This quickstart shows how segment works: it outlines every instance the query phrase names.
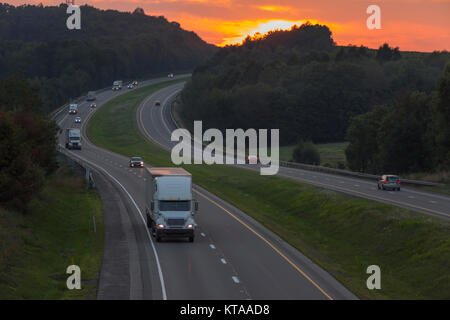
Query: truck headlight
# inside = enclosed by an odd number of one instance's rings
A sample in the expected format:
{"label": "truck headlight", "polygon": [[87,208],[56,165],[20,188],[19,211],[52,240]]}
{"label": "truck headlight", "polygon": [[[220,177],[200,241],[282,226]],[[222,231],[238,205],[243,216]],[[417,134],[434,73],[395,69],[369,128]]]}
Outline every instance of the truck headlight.
{"label": "truck headlight", "polygon": [[192,229],[193,228],[193,224],[189,224],[188,223],[187,228]]}
{"label": "truck headlight", "polygon": [[163,224],[159,224],[157,225],[159,229],[163,229],[164,227],[164,225]]}

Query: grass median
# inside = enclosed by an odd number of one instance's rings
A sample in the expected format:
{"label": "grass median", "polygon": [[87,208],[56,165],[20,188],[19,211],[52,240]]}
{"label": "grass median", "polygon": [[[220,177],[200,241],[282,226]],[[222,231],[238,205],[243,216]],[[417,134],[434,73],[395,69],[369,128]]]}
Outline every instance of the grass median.
{"label": "grass median", "polygon": [[[450,223],[442,220],[393,206],[345,195],[274,176],[262,176],[255,172],[227,166],[186,165],[182,166],[193,174],[194,182],[249,214],[320,265],[358,296],[367,299],[450,299]],[[136,110],[142,100],[156,90],[171,83],[164,83],[139,89],[112,100],[96,112],[88,124],[87,133],[93,143],[126,156],[142,156],[145,161],[155,166],[172,166],[169,153],[146,140],[139,132],[136,122]],[[366,270],[369,265],[378,265],[381,269],[381,290],[368,290],[366,286],[367,275]]]}
{"label": "grass median", "polygon": [[[100,197],[96,191],[87,190],[83,179],[73,174],[70,168],[63,166],[47,180],[45,188],[31,203],[28,214],[7,211],[0,208],[0,299],[96,299],[99,275],[103,254],[103,214]],[[70,275],[66,273],[66,268],[73,263],[81,268],[81,290],[68,290],[66,283],[67,279]],[[93,227],[93,216],[96,221],[96,233]]]}

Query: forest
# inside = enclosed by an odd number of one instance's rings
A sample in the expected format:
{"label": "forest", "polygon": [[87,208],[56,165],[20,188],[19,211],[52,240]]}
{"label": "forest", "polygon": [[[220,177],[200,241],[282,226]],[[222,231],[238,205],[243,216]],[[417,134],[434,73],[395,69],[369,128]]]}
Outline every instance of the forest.
{"label": "forest", "polygon": [[[241,45],[228,46],[220,50],[205,63],[194,70],[192,78],[182,93],[182,116],[188,123],[202,118],[204,127],[224,129],[229,128],[280,128],[280,145],[296,144],[300,141],[311,141],[315,143],[337,142],[352,139],[353,133],[346,134],[354,117],[371,112],[375,106],[384,106],[383,113],[393,109],[408,97],[412,100],[421,99],[426,96],[430,99],[436,89],[438,79],[443,76],[445,67],[450,61],[450,53],[446,51],[429,53],[405,52],[386,43],[375,49],[355,45],[337,46],[327,26],[307,23],[299,27],[295,26],[289,31],[278,30],[253,37],[247,37]],[[357,165],[353,155],[364,153],[364,149],[358,149],[353,142],[346,156],[351,168],[360,171],[377,171],[391,167],[382,165],[376,169],[366,165]],[[405,166],[406,171],[429,168],[421,164]],[[390,133],[390,127],[386,126],[386,134]],[[401,150],[393,145],[391,150]]]}
{"label": "forest", "polygon": [[69,16],[66,12],[67,6],[63,4],[56,6],[29,5],[15,6],[0,3],[0,80],[15,75],[29,79],[33,86],[39,87],[42,96],[44,111],[48,112],[89,90],[102,88],[111,85],[115,79],[130,80],[147,77],[158,74],[192,69],[209,57],[217,50],[215,46],[206,43],[193,32],[183,30],[177,22],[169,22],[165,17],[145,15],[142,9],[137,8],[133,13],[121,12],[113,10],[100,10],[87,5],[81,6],[81,30],[69,30],[66,26],[66,20]]}

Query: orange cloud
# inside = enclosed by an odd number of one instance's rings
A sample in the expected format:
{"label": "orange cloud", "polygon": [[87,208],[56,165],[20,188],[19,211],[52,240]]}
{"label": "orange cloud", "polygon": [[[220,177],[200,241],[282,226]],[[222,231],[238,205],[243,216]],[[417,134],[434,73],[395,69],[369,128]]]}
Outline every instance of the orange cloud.
{"label": "orange cloud", "polygon": [[[74,0],[78,4],[87,3],[103,9],[115,9],[125,11],[132,11],[138,6],[143,8],[148,15],[163,15],[171,21],[178,21],[184,29],[193,30],[206,41],[219,45],[239,43],[248,35],[252,35],[257,32],[264,33],[273,29],[289,29],[294,23],[298,25],[307,20],[328,25],[333,33],[333,38],[338,44],[345,45],[350,43],[375,48],[387,41],[392,46],[399,46],[401,50],[421,51],[450,50],[450,0],[398,0],[394,1],[382,0],[376,1],[381,9],[382,30],[368,30],[366,26],[367,13],[366,8],[370,3],[364,1],[344,0],[339,1],[333,0],[229,0]],[[64,0],[5,0],[16,5],[26,3],[43,3],[47,5],[57,5]]]}

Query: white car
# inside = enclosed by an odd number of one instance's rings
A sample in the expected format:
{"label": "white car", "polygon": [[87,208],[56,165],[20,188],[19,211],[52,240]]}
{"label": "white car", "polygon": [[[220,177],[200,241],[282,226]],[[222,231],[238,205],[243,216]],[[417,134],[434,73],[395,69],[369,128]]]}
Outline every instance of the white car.
{"label": "white car", "polygon": [[76,117],[75,119],[75,123],[81,123],[81,117]]}

